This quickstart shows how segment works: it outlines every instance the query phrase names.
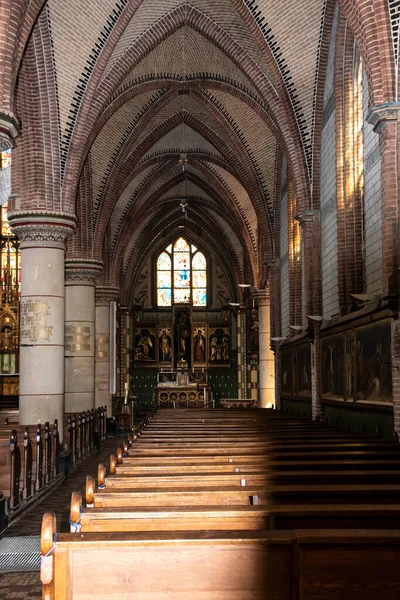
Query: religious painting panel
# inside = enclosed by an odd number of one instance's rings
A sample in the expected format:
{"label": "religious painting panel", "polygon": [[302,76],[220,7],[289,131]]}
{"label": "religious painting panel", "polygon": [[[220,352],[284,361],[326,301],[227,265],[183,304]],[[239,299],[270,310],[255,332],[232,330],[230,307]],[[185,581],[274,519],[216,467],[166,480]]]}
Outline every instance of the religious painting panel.
{"label": "religious painting panel", "polygon": [[295,352],[294,348],[288,348],[286,349],[282,349],[280,353],[281,363],[281,393],[284,395],[295,396],[295,368],[296,364],[295,359]]}
{"label": "religious painting panel", "polygon": [[391,355],[390,347],[391,345],[391,319],[384,319],[386,320],[376,322],[360,327],[355,330],[355,355],[356,387],[356,400],[362,400],[388,402],[392,400]]}
{"label": "religious painting panel", "polygon": [[154,367],[156,363],[156,328],[152,326],[139,325],[135,328],[134,351],[135,366],[144,366]]}
{"label": "religious painting panel", "polygon": [[344,336],[342,332],[341,333],[326,337],[321,339],[321,381],[322,393],[326,398],[333,397],[337,397],[344,398],[345,385],[344,384]]}
{"label": "religious painting panel", "polygon": [[172,326],[159,326],[158,330],[159,352],[159,363],[162,365],[171,365],[172,361]]}
{"label": "religious painting panel", "polygon": [[297,396],[311,397],[311,343],[303,344],[296,347],[297,371]]}
{"label": "religious painting panel", "polygon": [[193,324],[193,341],[192,345],[193,351],[193,365],[198,366],[206,366],[207,349],[206,346],[206,324]]}
{"label": "religious painting panel", "polygon": [[229,328],[223,326],[217,327],[214,326],[209,328],[208,343],[208,348],[209,366],[230,366],[230,333]]}

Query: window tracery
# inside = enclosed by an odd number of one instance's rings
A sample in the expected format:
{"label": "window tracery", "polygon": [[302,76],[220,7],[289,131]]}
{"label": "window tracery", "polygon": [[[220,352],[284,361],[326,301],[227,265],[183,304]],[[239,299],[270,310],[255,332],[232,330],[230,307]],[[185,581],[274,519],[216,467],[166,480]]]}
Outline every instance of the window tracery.
{"label": "window tracery", "polygon": [[196,248],[193,244],[189,244],[184,238],[180,237],[161,252],[157,260],[157,306],[162,307],[169,307],[173,304],[191,304],[195,307],[203,307],[207,305],[207,262],[203,253]]}

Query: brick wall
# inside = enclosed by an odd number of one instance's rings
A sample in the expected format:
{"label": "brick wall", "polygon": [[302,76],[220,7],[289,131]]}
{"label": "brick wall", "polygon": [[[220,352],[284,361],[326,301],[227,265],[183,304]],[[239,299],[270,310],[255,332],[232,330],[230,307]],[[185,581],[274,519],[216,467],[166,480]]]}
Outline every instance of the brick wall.
{"label": "brick wall", "polygon": [[280,250],[281,294],[281,316],[282,336],[286,336],[289,332],[288,327],[290,323],[290,305],[289,282],[288,242],[288,204],[287,181],[287,165],[285,160],[283,160],[282,169],[282,188],[283,194],[281,200],[281,214],[280,237]]}
{"label": "brick wall", "polygon": [[366,118],[369,108],[369,93],[367,79],[364,73],[363,87],[364,103],[364,213],[365,259],[365,267],[366,289],[367,293],[380,293],[382,286],[382,228],[381,179],[381,163],[379,143],[379,135],[373,131],[373,126],[366,122]]}

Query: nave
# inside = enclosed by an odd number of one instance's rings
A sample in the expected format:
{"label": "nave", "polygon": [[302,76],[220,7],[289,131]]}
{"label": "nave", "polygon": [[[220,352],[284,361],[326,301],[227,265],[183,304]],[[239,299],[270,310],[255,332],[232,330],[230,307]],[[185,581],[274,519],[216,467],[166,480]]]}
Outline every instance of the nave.
{"label": "nave", "polygon": [[133,435],[118,446],[109,459],[87,473],[85,494],[74,491],[71,500],[71,533],[65,533],[51,511],[44,515],[41,540],[43,600],[86,599],[97,597],[100,589],[102,598],[137,598],[149,600],[170,598],[221,599],[327,600],[331,598],[373,600],[393,600],[400,595],[400,576],[396,567],[400,553],[400,506],[397,502],[399,491],[400,449],[397,443],[380,441],[374,436],[332,430],[326,424],[291,417],[278,411],[160,410],[145,421],[135,440]]}

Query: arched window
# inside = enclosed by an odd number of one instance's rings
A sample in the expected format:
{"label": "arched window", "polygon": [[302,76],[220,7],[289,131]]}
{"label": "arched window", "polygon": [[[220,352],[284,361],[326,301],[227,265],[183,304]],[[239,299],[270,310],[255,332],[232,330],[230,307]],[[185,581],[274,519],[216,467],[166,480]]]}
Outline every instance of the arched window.
{"label": "arched window", "polygon": [[174,244],[170,244],[158,257],[157,262],[157,305],[160,307],[168,307],[174,304],[192,304],[196,307],[204,307],[207,303],[207,268],[206,259],[203,253],[180,237]]}

